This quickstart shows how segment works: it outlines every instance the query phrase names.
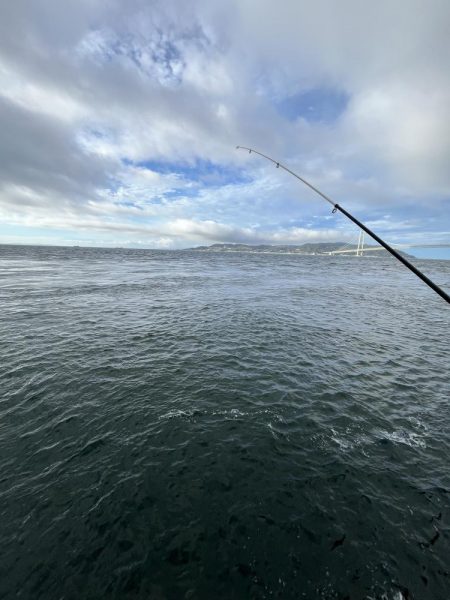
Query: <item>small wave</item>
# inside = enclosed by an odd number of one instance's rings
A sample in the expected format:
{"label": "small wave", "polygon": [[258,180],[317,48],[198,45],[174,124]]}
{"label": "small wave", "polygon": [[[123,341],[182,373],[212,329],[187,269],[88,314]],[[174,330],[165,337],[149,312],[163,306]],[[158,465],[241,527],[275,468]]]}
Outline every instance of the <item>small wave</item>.
{"label": "small wave", "polygon": [[159,420],[177,419],[190,419],[201,416],[222,416],[230,418],[235,418],[247,416],[249,413],[236,408],[230,409],[222,409],[209,411],[205,410],[192,409],[192,410],[173,409],[159,416]]}
{"label": "small wave", "polygon": [[386,431],[381,431],[379,440],[387,440],[394,443],[398,443],[406,445],[412,447],[426,448],[426,443],[422,436],[416,433],[408,432],[404,430],[398,430],[390,433]]}
{"label": "small wave", "polygon": [[313,436],[313,440],[319,449],[324,450],[331,449],[333,445],[337,445],[340,451],[347,452],[358,449],[364,454],[367,454],[373,444],[386,443],[401,444],[416,448],[427,448],[424,436],[425,428],[419,433],[402,430],[396,430],[392,432],[385,430],[377,430],[370,433],[366,433],[359,431],[355,431],[350,428],[340,431],[332,427],[325,433],[318,433]]}
{"label": "small wave", "polygon": [[159,420],[182,419],[189,419],[200,414],[202,414],[201,411],[195,410],[189,410],[173,409],[159,416]]}

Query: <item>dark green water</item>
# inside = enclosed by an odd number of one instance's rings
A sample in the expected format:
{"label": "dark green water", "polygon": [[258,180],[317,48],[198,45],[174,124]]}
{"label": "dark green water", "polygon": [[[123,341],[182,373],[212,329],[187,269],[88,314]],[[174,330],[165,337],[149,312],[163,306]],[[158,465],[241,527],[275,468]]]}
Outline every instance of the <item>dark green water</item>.
{"label": "dark green water", "polygon": [[[0,425],[0,598],[5,599],[236,599],[241,598],[420,599],[447,600],[450,596],[450,449],[449,366],[450,312],[447,304],[391,258],[298,257],[286,255],[223,254],[0,246],[0,354],[1,376]],[[416,261],[440,286],[450,289],[450,261]]]}

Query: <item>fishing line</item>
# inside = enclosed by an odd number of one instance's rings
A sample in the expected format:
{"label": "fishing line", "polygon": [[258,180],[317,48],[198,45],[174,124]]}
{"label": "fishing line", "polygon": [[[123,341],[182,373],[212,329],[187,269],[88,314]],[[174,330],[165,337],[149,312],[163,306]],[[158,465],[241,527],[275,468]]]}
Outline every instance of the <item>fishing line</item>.
{"label": "fishing line", "polygon": [[450,304],[450,296],[436,284],[432,281],[403,256],[357,219],[342,207],[306,180],[276,160],[258,151],[251,148],[236,145],[236,149],[241,149],[246,150],[251,154],[252,152],[259,155],[275,164],[277,168],[281,168],[289,173],[299,180],[319,195],[325,200],[333,206],[332,213],[340,212],[344,215],[370,236],[425,283],[447,302]]}

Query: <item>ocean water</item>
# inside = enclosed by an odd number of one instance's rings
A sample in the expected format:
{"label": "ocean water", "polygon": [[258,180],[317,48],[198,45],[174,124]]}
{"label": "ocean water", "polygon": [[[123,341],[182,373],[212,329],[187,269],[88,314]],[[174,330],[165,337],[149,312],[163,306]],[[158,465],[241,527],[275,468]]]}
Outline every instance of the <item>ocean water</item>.
{"label": "ocean water", "polygon": [[[314,599],[447,600],[450,596],[450,405],[449,362],[450,312],[448,305],[391,257],[336,257],[148,251],[0,246],[0,598],[5,599],[244,599],[251,598]],[[450,290],[450,261],[415,261],[442,288]]]}

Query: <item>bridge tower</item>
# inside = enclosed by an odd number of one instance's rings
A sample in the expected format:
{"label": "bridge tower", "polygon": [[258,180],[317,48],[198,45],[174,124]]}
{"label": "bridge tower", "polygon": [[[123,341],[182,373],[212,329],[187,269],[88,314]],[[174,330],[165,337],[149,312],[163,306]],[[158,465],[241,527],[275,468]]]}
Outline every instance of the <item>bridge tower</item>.
{"label": "bridge tower", "polygon": [[364,251],[364,240],[365,234],[363,230],[360,230],[358,239],[358,243],[356,252],[356,256],[362,256]]}

